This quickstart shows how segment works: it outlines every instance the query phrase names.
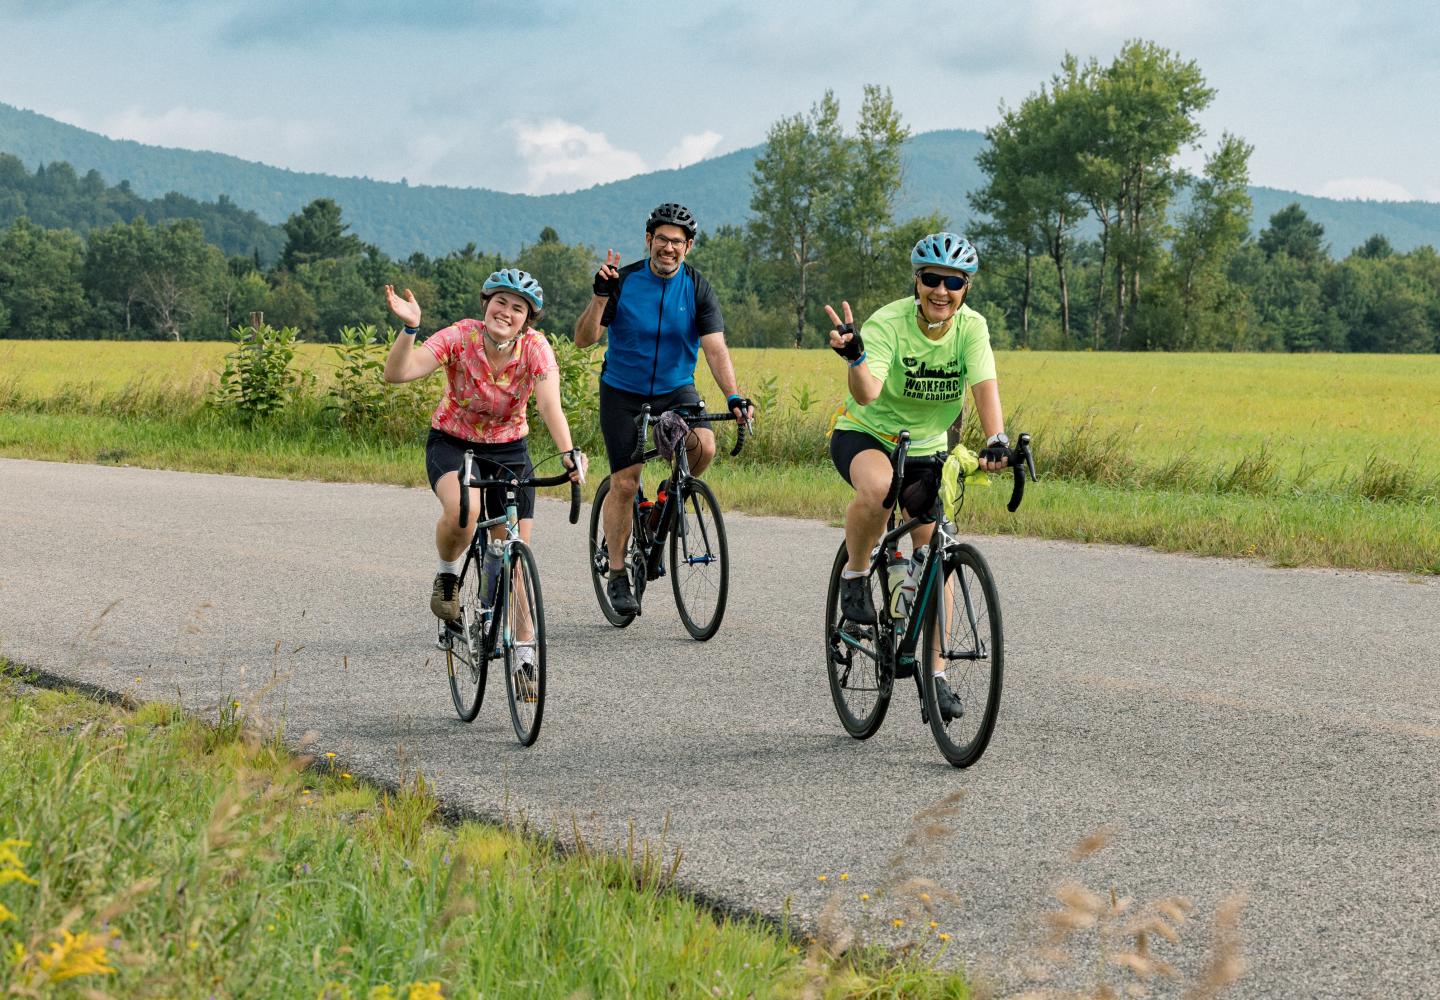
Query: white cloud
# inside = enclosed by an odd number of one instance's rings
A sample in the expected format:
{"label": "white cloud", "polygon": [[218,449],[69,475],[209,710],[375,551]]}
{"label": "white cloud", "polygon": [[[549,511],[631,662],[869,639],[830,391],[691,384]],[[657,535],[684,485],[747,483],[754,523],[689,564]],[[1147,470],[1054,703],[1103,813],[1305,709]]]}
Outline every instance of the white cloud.
{"label": "white cloud", "polygon": [[1402,185],[1381,178],[1365,177],[1336,179],[1325,182],[1311,193],[1319,196],[1338,199],[1359,199],[1383,201],[1409,201],[1416,200],[1415,196]]}
{"label": "white cloud", "polygon": [[511,124],[517,136],[517,151],[527,168],[526,193],[545,194],[578,189],[643,173],[648,169],[642,158],[632,151],[615,148],[605,134],[588,130],[581,126],[558,119],[551,119],[538,123],[515,122]]}
{"label": "white cloud", "polygon": [[711,156],[723,137],[720,133],[710,130],[683,136],[672,149],[665,153],[657,169],[677,169],[690,165]]}

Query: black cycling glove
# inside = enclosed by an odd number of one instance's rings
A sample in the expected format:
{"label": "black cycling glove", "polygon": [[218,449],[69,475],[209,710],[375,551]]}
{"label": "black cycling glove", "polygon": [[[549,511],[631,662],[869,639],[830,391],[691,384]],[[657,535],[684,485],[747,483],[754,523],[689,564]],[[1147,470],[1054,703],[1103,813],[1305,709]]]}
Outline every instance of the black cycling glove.
{"label": "black cycling glove", "polygon": [[1001,435],[1001,440],[986,444],[980,451],[978,456],[981,461],[989,463],[1008,462],[1013,457],[1007,441]]}
{"label": "black cycling glove", "polygon": [[603,272],[597,271],[594,278],[593,291],[594,295],[601,297],[613,297],[618,294],[619,286],[618,277],[605,277]]}
{"label": "black cycling glove", "polygon": [[859,332],[852,323],[842,323],[836,328],[836,332],[842,337],[848,333],[853,334],[850,340],[841,346],[832,348],[835,352],[848,361],[853,362],[859,358],[865,349]]}

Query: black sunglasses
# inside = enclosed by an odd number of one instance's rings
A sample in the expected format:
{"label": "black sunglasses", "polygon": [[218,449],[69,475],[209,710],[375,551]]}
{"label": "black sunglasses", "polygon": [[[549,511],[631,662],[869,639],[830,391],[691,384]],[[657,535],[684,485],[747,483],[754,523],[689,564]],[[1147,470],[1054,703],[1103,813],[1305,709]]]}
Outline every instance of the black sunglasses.
{"label": "black sunglasses", "polygon": [[928,288],[934,288],[943,283],[947,291],[954,292],[960,291],[968,285],[969,279],[962,275],[947,275],[931,272],[920,272],[918,276],[922,284]]}

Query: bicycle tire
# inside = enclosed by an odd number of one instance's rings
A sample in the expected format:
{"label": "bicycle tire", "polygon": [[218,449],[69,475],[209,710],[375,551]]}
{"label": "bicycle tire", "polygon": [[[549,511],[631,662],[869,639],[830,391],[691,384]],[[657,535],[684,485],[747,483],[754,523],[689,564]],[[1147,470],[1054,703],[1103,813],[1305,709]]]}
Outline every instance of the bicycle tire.
{"label": "bicycle tire", "polygon": [[682,623],[689,634],[698,641],[707,641],[715,635],[721,624],[727,603],[729,566],[727,536],[718,502],[712,490],[701,480],[691,477],[683,487],[678,504],[674,505],[668,544],[672,590]]}
{"label": "bicycle tire", "polygon": [[[943,756],[953,767],[966,768],[977,762],[988,747],[997,720],[1003,683],[1004,651],[1002,620],[997,588],[987,563],[976,548],[964,543],[947,554],[940,593],[929,603],[924,624],[923,697],[932,735]],[[933,668],[940,657],[946,662],[947,683],[966,708],[964,715],[946,724],[939,711],[935,692]]]}
{"label": "bicycle tire", "polygon": [[864,625],[847,621],[840,612],[840,576],[848,561],[847,549],[842,541],[835,559],[828,586],[825,622],[826,663],[830,690],[836,711],[846,732],[857,740],[866,740],[878,731],[888,711],[894,685],[894,629],[884,612],[886,605],[873,575],[871,579],[873,604],[881,610],[877,625]]}
{"label": "bicycle tire", "polygon": [[[617,612],[611,604],[606,589],[609,567],[609,555],[603,532],[603,506],[610,489],[611,478],[607,475],[597,489],[592,505],[588,537],[590,570],[597,601],[605,618],[617,628],[624,628],[634,621],[636,614]],[[627,567],[633,563],[631,556],[635,542],[633,527],[627,549]]]}
{"label": "bicycle tire", "polygon": [[[480,590],[483,585],[481,562],[476,549],[471,548],[459,580],[461,604],[461,634],[451,636],[451,646],[446,650],[447,670],[452,701],[461,721],[468,723],[476,718],[482,705],[488,672],[489,651],[493,650],[493,637],[481,610]],[[463,646],[458,654],[454,647],[457,642]]]}
{"label": "bicycle tire", "polygon": [[[502,620],[501,637],[506,688],[512,722],[517,738],[522,746],[531,746],[538,737],[544,712],[546,685],[546,647],[543,603],[538,572],[533,554],[525,542],[513,541],[507,547],[507,563],[502,575],[502,589],[495,616],[497,621]],[[528,677],[523,671],[520,649],[526,642],[518,638],[518,633],[527,631],[532,634],[533,661]]]}

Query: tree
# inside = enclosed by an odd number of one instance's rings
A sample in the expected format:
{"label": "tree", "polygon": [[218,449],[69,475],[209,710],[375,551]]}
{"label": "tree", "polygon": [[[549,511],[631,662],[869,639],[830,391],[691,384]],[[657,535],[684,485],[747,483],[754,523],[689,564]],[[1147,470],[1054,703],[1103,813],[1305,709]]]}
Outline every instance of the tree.
{"label": "tree", "polygon": [[141,262],[137,298],[151,311],[159,333],[178,342],[182,337],[182,326],[217,298],[214,294],[228,273],[223,256],[217,248],[207,243],[198,222],[189,219],[171,222],[153,228]]}
{"label": "tree", "polygon": [[797,115],[779,120],[768,130],[765,151],[756,159],[752,179],[750,234],[776,270],[794,318],[794,345],[799,348],[803,340],[807,310],[811,299],[810,278],[821,258],[822,232],[832,214],[844,167],[844,143],[838,119],[840,109],[832,91],[828,91],[806,116]]}
{"label": "tree", "polygon": [[98,309],[124,313],[123,333],[127,339],[135,335],[135,309],[140,302],[143,265],[151,240],[150,228],[143,217],[136,217],[128,225],[120,224],[90,232],[83,270],[85,286]]}
{"label": "tree", "polygon": [[558,336],[570,337],[581,311],[591,300],[593,276],[599,264],[596,252],[591,247],[563,243],[554,229],[545,226],[538,242],[522,248],[517,259],[518,266],[527,271],[539,281],[544,291],[545,306],[542,327]]}
{"label": "tree", "polygon": [[81,281],[84,249],[80,238],[67,230],[45,230],[25,219],[18,219],[0,238],[0,313],[7,316],[6,325],[0,328],[0,336],[42,339],[65,339],[83,336],[87,332],[90,313]]}
{"label": "tree", "polygon": [[341,221],[341,207],[329,198],[318,198],[306,205],[299,213],[293,214],[282,225],[287,237],[281,258],[281,266],[289,271],[302,264],[330,258],[345,258],[363,253],[364,246],[358,237],[346,233],[348,226]]}
{"label": "tree", "polygon": [[1270,217],[1268,227],[1260,233],[1257,241],[1258,245],[1268,258],[1284,255],[1305,264],[1317,264],[1328,257],[1328,247],[1323,240],[1324,226],[1311,220],[1298,203],[1292,203]]}

